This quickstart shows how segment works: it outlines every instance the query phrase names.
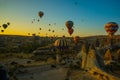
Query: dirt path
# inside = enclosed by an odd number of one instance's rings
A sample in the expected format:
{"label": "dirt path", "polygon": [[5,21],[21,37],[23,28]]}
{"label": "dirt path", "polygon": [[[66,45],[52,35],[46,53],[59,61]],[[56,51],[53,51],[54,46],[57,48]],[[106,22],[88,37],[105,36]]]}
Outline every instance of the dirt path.
{"label": "dirt path", "polygon": [[51,68],[48,64],[47,66],[35,67],[30,68],[26,69],[29,71],[27,73],[19,74],[17,76],[19,80],[64,80],[66,75],[66,70],[65,70],[61,68],[57,68],[51,69]]}

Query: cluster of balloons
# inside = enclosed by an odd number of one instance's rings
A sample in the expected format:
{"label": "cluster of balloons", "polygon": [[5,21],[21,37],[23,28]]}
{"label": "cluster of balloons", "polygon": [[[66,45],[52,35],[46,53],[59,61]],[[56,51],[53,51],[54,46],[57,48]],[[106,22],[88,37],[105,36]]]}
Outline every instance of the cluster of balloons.
{"label": "cluster of balloons", "polygon": [[105,29],[109,36],[111,38],[115,33],[118,29],[119,27],[117,23],[113,22],[110,22],[105,25]]}
{"label": "cluster of balloons", "polygon": [[[56,23],[52,24],[54,25],[56,25]],[[49,24],[49,26],[53,25],[51,24]]]}
{"label": "cluster of balloons", "polygon": [[[35,19],[33,19],[32,23],[35,22]],[[38,19],[37,21],[39,22],[41,20]]]}
{"label": "cluster of balloons", "polygon": [[[43,11],[39,11],[38,14],[38,15],[41,19],[44,15],[44,12]],[[51,30],[54,34],[55,30],[48,29],[49,33]],[[33,19],[32,23],[36,20],[34,19]],[[42,30],[42,28],[39,28],[39,30]],[[51,26],[51,24],[47,24],[50,26]],[[56,25],[56,23],[52,24],[55,25]],[[39,18],[37,21],[39,22]],[[40,34],[40,32],[37,33]],[[30,35],[29,33],[28,35]]]}
{"label": "cluster of balloons", "polygon": [[73,21],[66,21],[66,23],[65,24],[68,30],[68,32],[71,36],[73,34],[74,30],[73,28],[72,28],[74,24]]}
{"label": "cluster of balloons", "polygon": [[[41,19],[44,15],[45,14],[41,11],[40,12],[39,10],[38,15]],[[37,19],[36,21],[40,22],[39,21],[41,20]],[[32,24],[35,20],[36,19],[33,19]]]}
{"label": "cluster of balloons", "polygon": [[8,23],[2,25],[2,27],[0,26],[1,29],[3,26],[3,30],[2,28],[1,32],[4,32],[5,28],[6,30],[7,28],[10,24],[10,22],[6,22]]}
{"label": "cluster of balloons", "polygon": [[50,32],[51,30],[54,34],[55,30],[53,30],[49,29],[48,31]]}
{"label": "cluster of balloons", "polygon": [[[117,23],[113,22],[110,22],[105,25],[105,29],[109,36],[112,37],[114,34],[118,29],[119,28]],[[73,21],[69,20],[68,21],[67,20],[65,24],[68,30],[68,32],[70,36],[72,35],[74,31],[73,26],[74,25]],[[38,15],[41,19],[44,15],[44,12],[43,11],[40,11],[39,10]],[[76,42],[79,40],[79,36],[76,36],[74,39],[75,43]],[[6,26],[6,24],[3,25],[5,30],[7,27],[7,25],[11,24],[9,23],[8,22]],[[54,33],[55,30],[48,29],[49,33],[51,31]],[[78,4],[78,2],[75,2],[75,4]],[[42,28],[39,28],[39,30],[42,30]],[[50,26],[51,26],[51,24],[47,24]],[[32,20],[35,21],[35,19]],[[56,25],[56,23],[53,24]],[[64,30],[64,28],[61,29]],[[39,22],[39,19],[38,20]],[[82,21],[83,21],[83,20],[82,19]],[[32,21],[32,23],[33,23],[33,22]]]}

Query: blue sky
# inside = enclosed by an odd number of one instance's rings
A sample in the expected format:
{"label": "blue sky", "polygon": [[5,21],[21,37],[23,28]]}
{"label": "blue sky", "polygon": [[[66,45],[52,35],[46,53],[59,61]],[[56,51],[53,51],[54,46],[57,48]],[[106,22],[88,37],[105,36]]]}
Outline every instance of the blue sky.
{"label": "blue sky", "polygon": [[[36,33],[40,32],[40,36],[45,36],[47,32],[50,36],[55,35],[61,36],[64,35],[69,36],[65,23],[68,20],[72,20],[74,23],[74,33],[71,35],[74,36],[76,35],[81,36],[102,35],[107,35],[107,34],[104,29],[104,25],[109,22],[114,22],[118,23],[119,26],[120,24],[120,4],[119,6],[120,0],[0,0],[0,25],[9,21],[11,24],[5,31],[4,33],[0,33],[1,34],[10,34],[27,35],[27,33]],[[39,11],[43,11],[44,12],[44,16],[41,18],[39,18],[38,13]],[[35,21],[32,25],[31,21],[34,19],[40,19],[40,22]],[[55,30],[55,32],[54,33],[50,32],[48,32],[48,29]],[[120,33],[120,30],[119,30],[115,33],[118,34]],[[42,28],[41,32],[39,29],[39,28]],[[56,23],[56,25],[54,25],[52,24]],[[51,26],[50,26],[47,24],[51,24]],[[64,28],[64,30],[61,29]]]}

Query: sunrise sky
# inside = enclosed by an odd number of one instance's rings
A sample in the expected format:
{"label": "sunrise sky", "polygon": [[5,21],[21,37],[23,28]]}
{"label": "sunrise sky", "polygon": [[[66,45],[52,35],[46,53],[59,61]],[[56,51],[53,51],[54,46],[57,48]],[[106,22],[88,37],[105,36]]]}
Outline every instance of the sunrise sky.
{"label": "sunrise sky", "polygon": [[[28,35],[28,33],[32,34],[35,33],[38,35],[42,36],[46,36],[46,33],[48,36],[52,36],[55,35],[60,36],[64,35],[66,36],[70,36],[67,31],[65,24],[66,21],[70,20],[74,22],[74,32],[72,35],[72,36],[76,36],[76,35],[80,36],[84,36],[103,35],[107,35],[107,34],[104,29],[104,25],[109,22],[116,22],[119,26],[120,24],[120,0],[0,0],[0,30],[2,30],[2,24],[9,22],[12,23],[8,27],[4,32],[0,32],[0,34],[4,34],[21,35]],[[41,19],[38,15],[39,10],[44,12],[44,15]],[[116,33],[116,34],[120,34],[120,28]],[[50,29],[55,31],[54,33],[51,31],[47,31]],[[32,24],[33,19],[35,19],[35,20]],[[40,21],[38,22],[37,20],[39,19]],[[38,29],[41,28],[41,30]]]}

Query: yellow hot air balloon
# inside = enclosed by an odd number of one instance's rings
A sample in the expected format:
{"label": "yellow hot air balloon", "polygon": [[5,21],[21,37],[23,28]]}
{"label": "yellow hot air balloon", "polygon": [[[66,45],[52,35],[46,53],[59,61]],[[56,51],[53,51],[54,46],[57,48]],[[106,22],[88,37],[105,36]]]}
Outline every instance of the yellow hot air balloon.
{"label": "yellow hot air balloon", "polygon": [[62,38],[63,39],[57,39],[54,44],[55,47],[61,50],[67,49],[69,47],[69,43],[66,39]]}

